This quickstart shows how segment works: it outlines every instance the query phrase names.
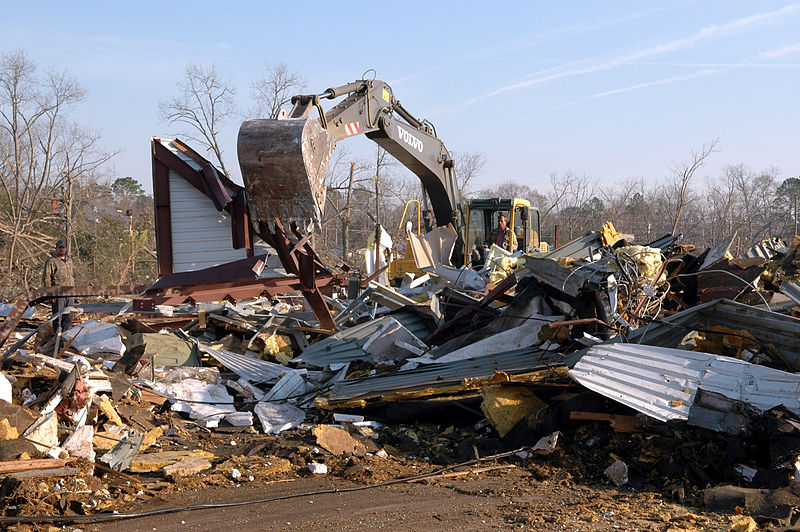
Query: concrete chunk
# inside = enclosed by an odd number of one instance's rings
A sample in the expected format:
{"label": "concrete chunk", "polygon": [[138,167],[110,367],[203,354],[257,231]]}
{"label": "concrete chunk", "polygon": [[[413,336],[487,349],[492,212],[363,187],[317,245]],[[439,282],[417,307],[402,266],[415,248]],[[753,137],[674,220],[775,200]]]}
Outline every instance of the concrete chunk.
{"label": "concrete chunk", "polygon": [[212,459],[216,456],[206,451],[197,450],[191,451],[169,451],[145,454],[141,454],[135,457],[129,470],[134,473],[153,472],[189,458],[201,458]]}
{"label": "concrete chunk", "polygon": [[180,478],[190,476],[209,469],[212,467],[211,462],[205,458],[197,456],[191,456],[193,457],[188,457],[167,466],[163,467],[164,474],[174,480]]}
{"label": "concrete chunk", "polygon": [[317,444],[324,448],[332,454],[336,455],[349,454],[354,454],[358,456],[364,456],[366,452],[365,446],[360,442],[354,438],[345,430],[329,425],[317,425],[312,430],[312,434],[315,436]]}

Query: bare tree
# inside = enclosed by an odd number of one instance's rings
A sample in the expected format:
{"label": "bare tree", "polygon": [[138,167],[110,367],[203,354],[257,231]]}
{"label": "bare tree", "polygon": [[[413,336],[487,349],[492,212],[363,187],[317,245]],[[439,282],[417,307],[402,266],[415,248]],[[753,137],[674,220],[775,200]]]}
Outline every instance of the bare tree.
{"label": "bare tree", "polygon": [[[11,282],[11,274],[19,259],[20,247],[25,258],[34,258],[51,239],[46,225],[61,219],[57,207],[58,199],[53,195],[60,179],[67,174],[67,155],[76,142],[83,142],[91,146],[94,142],[91,137],[86,139],[79,138],[82,133],[70,127],[64,116],[70,106],[83,100],[85,93],[76,80],[65,73],[52,71],[39,77],[35,64],[21,51],[3,55],[0,64],[0,149],[3,154],[0,169],[0,232],[5,234],[6,282]],[[77,163],[80,155],[71,160]]]}
{"label": "bare tree", "polygon": [[306,86],[306,80],[295,71],[290,69],[286,63],[278,63],[274,65],[265,64],[265,75],[252,82],[251,95],[256,104],[255,116],[274,119],[278,118],[281,108],[291,101],[291,97],[305,90]]}
{"label": "bare tree", "polygon": [[459,195],[462,199],[470,197],[473,191],[472,189],[476,179],[482,172],[486,164],[486,159],[483,153],[479,152],[454,152],[455,166],[455,170],[459,193]]}
{"label": "bare tree", "polygon": [[672,233],[675,234],[685,207],[690,201],[691,196],[690,189],[691,181],[696,171],[703,166],[707,158],[716,151],[718,151],[719,140],[718,138],[704,144],[699,150],[692,150],[688,159],[672,165],[671,169],[671,177],[669,185],[674,196],[674,216],[673,220]]}
{"label": "bare tree", "polygon": [[218,139],[219,129],[226,119],[237,112],[234,98],[236,91],[229,79],[224,77],[213,64],[209,67],[195,64],[188,64],[182,80],[176,83],[180,95],[169,100],[161,101],[159,105],[160,117],[171,125],[179,124],[188,128],[180,133],[206,146],[208,150],[213,152],[223,172],[228,175],[222,156],[222,150]]}
{"label": "bare tree", "polygon": [[585,209],[593,198],[596,188],[594,180],[587,175],[579,176],[569,171],[560,176],[556,174],[551,175],[551,182],[552,190],[550,196],[550,206],[544,214],[548,214],[552,209],[555,221],[567,231],[569,240],[576,234],[584,230],[585,214]]}

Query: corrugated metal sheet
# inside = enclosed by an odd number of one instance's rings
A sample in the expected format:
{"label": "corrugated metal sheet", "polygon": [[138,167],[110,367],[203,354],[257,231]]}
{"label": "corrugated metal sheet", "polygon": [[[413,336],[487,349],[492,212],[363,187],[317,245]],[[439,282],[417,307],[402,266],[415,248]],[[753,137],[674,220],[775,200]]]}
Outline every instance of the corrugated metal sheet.
{"label": "corrugated metal sheet", "polygon": [[[2,303],[0,303],[0,317],[7,317],[13,308],[14,305]],[[36,307],[29,307],[25,310],[21,319],[29,319],[33,317],[36,312]]]}
{"label": "corrugated metal sheet", "polygon": [[780,250],[785,253],[786,245],[784,241],[778,237],[772,237],[761,242],[753,246],[743,253],[741,257],[748,258],[753,258],[760,257],[769,260],[777,254]]}
{"label": "corrugated metal sheet", "polygon": [[235,353],[225,350],[220,350],[211,348],[199,343],[199,349],[208,354],[231,371],[251,383],[256,384],[278,379],[282,375],[288,373],[296,373],[298,372],[283,365]]}
{"label": "corrugated metal sheet", "polygon": [[668,347],[676,347],[685,335],[692,330],[714,326],[721,326],[739,330],[744,329],[750,332],[759,343],[773,344],[785,363],[791,368],[800,370],[800,319],[724,299],[702,304],[631,332],[625,338],[625,342]]}
{"label": "corrugated metal sheet", "polygon": [[783,283],[780,287],[780,292],[790,298],[791,300],[800,305],[800,284],[796,283]]}
{"label": "corrugated metal sheet", "polygon": [[331,364],[340,364],[355,360],[372,360],[372,355],[364,351],[363,347],[371,335],[378,331],[392,318],[398,321],[413,334],[419,338],[423,338],[432,332],[431,322],[415,313],[402,311],[363,323],[336,333],[310,346],[299,356],[294,358],[293,362],[308,364],[321,367]]}
{"label": "corrugated metal sheet", "polygon": [[797,391],[800,386],[800,375],[789,373],[723,356],[659,347],[628,344],[610,344],[592,347],[569,372],[571,377],[584,386],[661,421],[673,419],[687,420],[698,389],[714,392],[734,400],[745,402],[763,411],[782,404],[795,413],[800,414],[800,400]]}
{"label": "corrugated metal sheet", "polygon": [[600,233],[591,233],[573,240],[558,249],[544,255],[544,257],[554,260],[567,257],[588,259],[590,250],[596,251],[603,246]]}
{"label": "corrugated metal sheet", "polygon": [[176,273],[207,268],[247,257],[247,250],[243,248],[238,250],[233,248],[230,215],[224,211],[217,211],[211,200],[174,171],[169,171],[173,256],[173,268]]}
{"label": "corrugated metal sheet", "polygon": [[416,369],[341,381],[335,384],[328,396],[328,401],[332,403],[355,399],[366,399],[379,397],[388,393],[407,392],[436,386],[437,387],[457,384],[467,379],[490,377],[499,371],[513,374],[533,371],[560,364],[562,356],[555,352],[538,351],[530,348],[514,350],[483,357],[442,364],[421,366]]}

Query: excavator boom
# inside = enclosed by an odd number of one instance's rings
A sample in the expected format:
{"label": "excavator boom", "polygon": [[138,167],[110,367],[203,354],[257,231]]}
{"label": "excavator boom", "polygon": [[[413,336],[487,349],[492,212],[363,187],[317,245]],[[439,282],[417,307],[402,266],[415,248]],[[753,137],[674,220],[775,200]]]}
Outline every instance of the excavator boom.
{"label": "excavator boom", "polygon": [[[259,228],[259,222],[271,223],[275,219],[320,222],[324,206],[324,180],[332,151],[338,141],[354,135],[364,134],[385,149],[419,177],[430,199],[437,225],[443,226],[452,223],[459,229],[458,203],[459,199],[452,159],[430,123],[416,119],[397,101],[388,85],[380,80],[358,80],[349,84],[328,89],[321,94],[295,96],[292,100],[294,107],[287,116],[272,120],[247,120],[241,125],[238,141],[238,155],[253,220]],[[319,100],[343,97],[343,101],[324,113]],[[310,116],[313,109],[318,110],[319,118]]]}

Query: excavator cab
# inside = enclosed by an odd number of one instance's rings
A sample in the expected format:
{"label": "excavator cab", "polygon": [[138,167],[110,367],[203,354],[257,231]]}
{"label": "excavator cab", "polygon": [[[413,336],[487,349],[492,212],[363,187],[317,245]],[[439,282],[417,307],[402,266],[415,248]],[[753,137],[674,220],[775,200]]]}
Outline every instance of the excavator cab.
{"label": "excavator cab", "polygon": [[[527,254],[536,250],[539,244],[540,223],[538,210],[530,206],[530,201],[519,198],[502,199],[498,198],[476,199],[469,202],[466,217],[465,259],[474,269],[484,266],[486,256],[494,243],[511,253],[522,251]],[[498,229],[500,216],[505,216],[510,238],[505,238]]]}

